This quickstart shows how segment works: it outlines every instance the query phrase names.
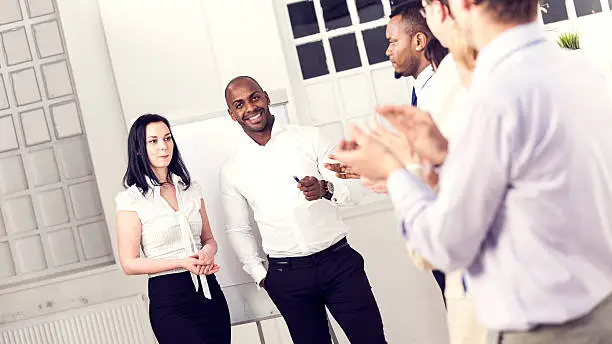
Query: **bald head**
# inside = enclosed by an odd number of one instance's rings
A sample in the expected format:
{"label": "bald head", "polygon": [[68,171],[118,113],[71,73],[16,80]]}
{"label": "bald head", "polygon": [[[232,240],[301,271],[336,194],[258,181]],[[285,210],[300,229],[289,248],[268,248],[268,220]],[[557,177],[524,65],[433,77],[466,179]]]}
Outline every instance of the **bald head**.
{"label": "bald head", "polygon": [[228,107],[229,107],[232,101],[228,99],[229,94],[231,89],[239,85],[244,86],[253,87],[258,90],[263,92],[261,85],[253,78],[249,76],[237,76],[228,82],[224,93]]}

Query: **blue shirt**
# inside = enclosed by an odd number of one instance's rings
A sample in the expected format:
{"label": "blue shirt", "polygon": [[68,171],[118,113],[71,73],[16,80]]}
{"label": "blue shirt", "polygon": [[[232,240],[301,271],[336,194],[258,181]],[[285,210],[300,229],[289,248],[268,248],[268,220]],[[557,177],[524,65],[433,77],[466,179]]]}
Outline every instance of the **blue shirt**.
{"label": "blue shirt", "polygon": [[465,107],[455,114],[464,124],[452,143],[440,175],[440,189],[437,195],[417,177],[404,170],[395,170],[388,179],[388,187],[393,203],[403,217],[409,241],[416,251],[445,272],[465,267],[479,321],[489,328],[497,330],[526,330],[541,324],[559,324],[585,315],[612,292],[612,106],[603,76],[579,53],[564,51],[547,41],[541,25],[533,23],[506,31],[481,50]]}

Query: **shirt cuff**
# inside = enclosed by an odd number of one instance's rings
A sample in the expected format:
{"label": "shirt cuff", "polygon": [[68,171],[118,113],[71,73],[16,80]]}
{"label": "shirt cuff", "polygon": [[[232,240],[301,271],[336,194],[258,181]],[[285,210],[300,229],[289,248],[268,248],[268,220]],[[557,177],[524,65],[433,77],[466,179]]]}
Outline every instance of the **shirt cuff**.
{"label": "shirt cuff", "polygon": [[424,181],[419,177],[405,169],[395,169],[389,176],[387,180],[387,186],[390,197],[397,210],[405,211],[415,202],[424,199],[433,199],[435,196],[430,187],[426,185]]}
{"label": "shirt cuff", "polygon": [[260,285],[262,280],[266,277],[267,273],[267,271],[263,264],[258,264],[252,268],[250,275],[255,281],[257,285],[258,290],[261,289]]}
{"label": "shirt cuff", "polygon": [[365,195],[366,191],[359,180],[357,179],[344,180],[338,179],[339,180],[327,181],[332,183],[334,187],[334,192],[330,201],[337,206],[350,206],[357,205]]}
{"label": "shirt cuff", "polygon": [[347,186],[343,183],[341,182],[337,182],[327,181],[328,183],[332,183],[332,184],[334,188],[334,192],[330,200],[333,203],[338,206],[345,204],[343,203],[348,203],[349,197],[349,190]]}
{"label": "shirt cuff", "polygon": [[426,271],[436,270],[434,266],[422,256],[414,250],[409,242],[406,242],[406,247],[411,258],[416,268],[421,271]]}

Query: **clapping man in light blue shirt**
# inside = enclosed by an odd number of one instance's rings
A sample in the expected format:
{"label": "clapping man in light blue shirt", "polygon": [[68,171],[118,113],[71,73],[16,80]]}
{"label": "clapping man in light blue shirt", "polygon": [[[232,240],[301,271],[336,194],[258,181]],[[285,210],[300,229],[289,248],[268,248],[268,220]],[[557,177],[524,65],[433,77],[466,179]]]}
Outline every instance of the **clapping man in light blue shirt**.
{"label": "clapping man in light blue shirt", "polygon": [[612,140],[612,105],[607,94],[605,79],[583,56],[566,52],[546,40],[543,28],[537,22],[538,0],[450,0],[450,9],[462,33],[479,54],[466,105],[457,112],[462,124],[452,145],[448,145],[428,114],[411,107],[382,107],[378,109],[410,141],[415,152],[440,167],[439,193],[435,194],[417,177],[407,171],[381,140],[354,128],[352,142],[342,142],[337,157],[361,175],[371,179],[387,179],[390,196],[407,230],[407,236],[414,248],[434,265],[446,271],[465,268],[479,319],[490,331],[490,343],[578,343],[603,344],[612,342]]}

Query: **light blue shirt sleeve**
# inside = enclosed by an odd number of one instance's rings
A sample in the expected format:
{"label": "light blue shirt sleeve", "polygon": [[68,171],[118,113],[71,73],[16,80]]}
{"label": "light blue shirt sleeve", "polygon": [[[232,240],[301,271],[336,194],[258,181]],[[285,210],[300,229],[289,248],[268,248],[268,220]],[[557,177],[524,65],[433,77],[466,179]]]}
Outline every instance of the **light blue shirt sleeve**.
{"label": "light blue shirt sleeve", "polygon": [[470,121],[469,132],[460,133],[451,148],[440,174],[439,191],[437,195],[419,178],[404,170],[395,170],[388,179],[388,188],[391,199],[402,218],[406,237],[417,252],[442,271],[451,271],[468,266],[473,261],[486,237],[502,202],[509,182],[508,171],[510,148],[512,140],[512,118],[501,113],[479,113],[479,109],[473,109],[465,120]]}

